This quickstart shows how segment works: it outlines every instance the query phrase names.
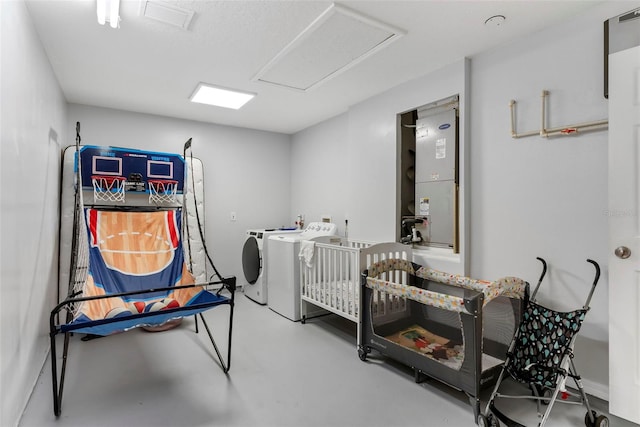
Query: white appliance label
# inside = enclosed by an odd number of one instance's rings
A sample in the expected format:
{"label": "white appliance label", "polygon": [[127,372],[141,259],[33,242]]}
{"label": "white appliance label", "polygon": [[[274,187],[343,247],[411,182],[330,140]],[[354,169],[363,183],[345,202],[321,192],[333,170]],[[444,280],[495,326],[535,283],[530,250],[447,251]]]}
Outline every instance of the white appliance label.
{"label": "white appliance label", "polygon": [[429,215],[429,198],[421,198],[420,201],[419,210],[419,214],[423,216],[425,216]]}
{"label": "white appliance label", "polygon": [[444,159],[446,156],[446,138],[441,138],[436,141],[436,145],[435,156],[436,159]]}

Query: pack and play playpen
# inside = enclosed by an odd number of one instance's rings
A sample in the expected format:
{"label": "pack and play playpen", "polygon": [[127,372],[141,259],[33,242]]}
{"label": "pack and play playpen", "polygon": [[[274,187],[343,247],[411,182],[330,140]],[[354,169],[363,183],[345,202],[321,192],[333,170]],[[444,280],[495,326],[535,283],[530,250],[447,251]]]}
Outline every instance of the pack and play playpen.
{"label": "pack and play playpen", "polygon": [[[193,167],[196,163],[193,156],[185,160],[192,141],[185,143],[183,155],[109,147],[81,146],[78,122],[75,151],[71,157],[64,153],[61,234],[70,236],[70,246],[61,245],[61,283],[69,283],[65,299],[52,310],[50,317],[51,361],[54,414],[60,416],[68,350],[72,333],[86,333],[83,341],[141,327],[150,330],[162,330],[175,325],[184,317],[195,315],[195,328],[198,333],[198,316],[203,323],[224,372],[228,372],[230,364],[235,284],[235,277],[223,277],[215,267],[204,243],[201,214],[203,209],[195,195],[202,190],[202,169]],[[223,305],[229,306],[226,362],[217,345],[202,312]],[[61,333],[64,337],[62,361],[58,361],[56,338]],[[200,176],[196,177],[194,172],[199,170]]]}
{"label": "pack and play playpen", "polygon": [[[412,250],[410,246],[394,243],[384,243],[374,244],[364,241],[351,240],[333,236],[322,236],[303,243],[301,247],[301,253],[307,252],[307,256],[301,256],[300,264],[301,278],[301,305],[302,323],[306,321],[307,313],[312,310],[309,306],[322,308],[328,312],[336,314],[356,323],[358,330],[357,337],[359,346],[361,321],[360,316],[360,277],[366,266],[387,258],[398,258],[411,260]],[[376,299],[375,304],[379,306],[376,312],[384,313],[396,310],[404,310],[404,301],[391,298],[381,295],[380,299]]]}
{"label": "pack and play playpen", "polygon": [[[435,378],[452,387],[466,393],[473,407],[476,420],[480,412],[480,390],[497,379],[511,339],[521,316],[523,303],[528,293],[528,283],[512,276],[491,282],[436,271],[403,259],[390,258],[373,263],[363,272],[361,298],[362,322],[360,345],[357,352],[364,362],[372,349],[413,368],[416,382],[426,378]],[[398,301],[393,306],[405,308],[386,313],[380,313],[382,307],[377,303],[381,298]]]}

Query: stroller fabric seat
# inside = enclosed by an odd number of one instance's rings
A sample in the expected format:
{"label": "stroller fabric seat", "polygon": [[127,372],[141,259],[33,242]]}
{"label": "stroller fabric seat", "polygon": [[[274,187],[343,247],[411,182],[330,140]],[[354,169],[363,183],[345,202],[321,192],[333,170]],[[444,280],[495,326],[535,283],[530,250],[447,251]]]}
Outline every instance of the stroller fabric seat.
{"label": "stroller fabric seat", "polygon": [[529,301],[523,314],[523,318],[518,328],[516,340],[511,363],[507,368],[508,372],[516,379],[524,383],[534,383],[544,387],[554,387],[556,382],[562,360],[570,349],[573,337],[580,329],[587,311],[583,309],[567,312],[560,312],[549,309],[534,302]]}

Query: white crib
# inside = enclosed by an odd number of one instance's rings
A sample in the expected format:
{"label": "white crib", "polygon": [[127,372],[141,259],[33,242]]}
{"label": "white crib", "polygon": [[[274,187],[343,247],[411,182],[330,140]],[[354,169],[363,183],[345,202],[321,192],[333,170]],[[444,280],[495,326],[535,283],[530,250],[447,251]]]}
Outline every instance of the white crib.
{"label": "white crib", "polygon": [[[300,259],[301,309],[302,324],[306,322],[308,316],[315,316],[319,314],[318,308],[324,309],[323,313],[334,313],[356,323],[360,340],[361,317],[360,298],[361,274],[369,265],[384,259],[396,258],[412,260],[411,247],[397,243],[383,243],[375,244],[367,241],[349,240],[335,236],[324,236],[313,239],[313,255],[310,260]],[[375,317],[397,315],[406,311],[406,303],[404,299],[379,293],[375,299]]]}

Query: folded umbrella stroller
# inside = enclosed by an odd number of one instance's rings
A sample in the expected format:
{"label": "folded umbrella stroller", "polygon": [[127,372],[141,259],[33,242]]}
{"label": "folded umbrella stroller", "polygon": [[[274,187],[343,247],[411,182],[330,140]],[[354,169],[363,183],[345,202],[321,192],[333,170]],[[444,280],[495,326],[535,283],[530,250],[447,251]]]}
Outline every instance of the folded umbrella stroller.
{"label": "folded umbrella stroller", "polygon": [[[510,427],[525,427],[510,419],[496,407],[496,400],[501,398],[508,399],[534,399],[538,406],[539,426],[543,426],[547,420],[555,402],[584,404],[586,408],[585,423],[586,427],[605,427],[610,424],[606,416],[597,414],[591,409],[579,375],[576,370],[573,360],[573,351],[575,339],[589,309],[589,305],[600,275],[600,267],[595,261],[587,259],[596,268],[595,276],[591,289],[584,306],[580,309],[569,312],[558,312],[536,303],[535,296],[546,273],[547,265],[544,259],[537,258],[543,264],[543,270],[538,283],[526,306],[521,322],[510,345],[503,368],[485,409],[484,413],[479,414],[477,421],[479,426],[501,426],[500,422]],[[499,393],[501,382],[509,377],[523,384],[528,384],[532,395],[508,395]],[[565,383],[569,377],[573,379],[578,391],[577,396],[565,389]],[[542,415],[540,403],[547,404],[546,411]]]}

